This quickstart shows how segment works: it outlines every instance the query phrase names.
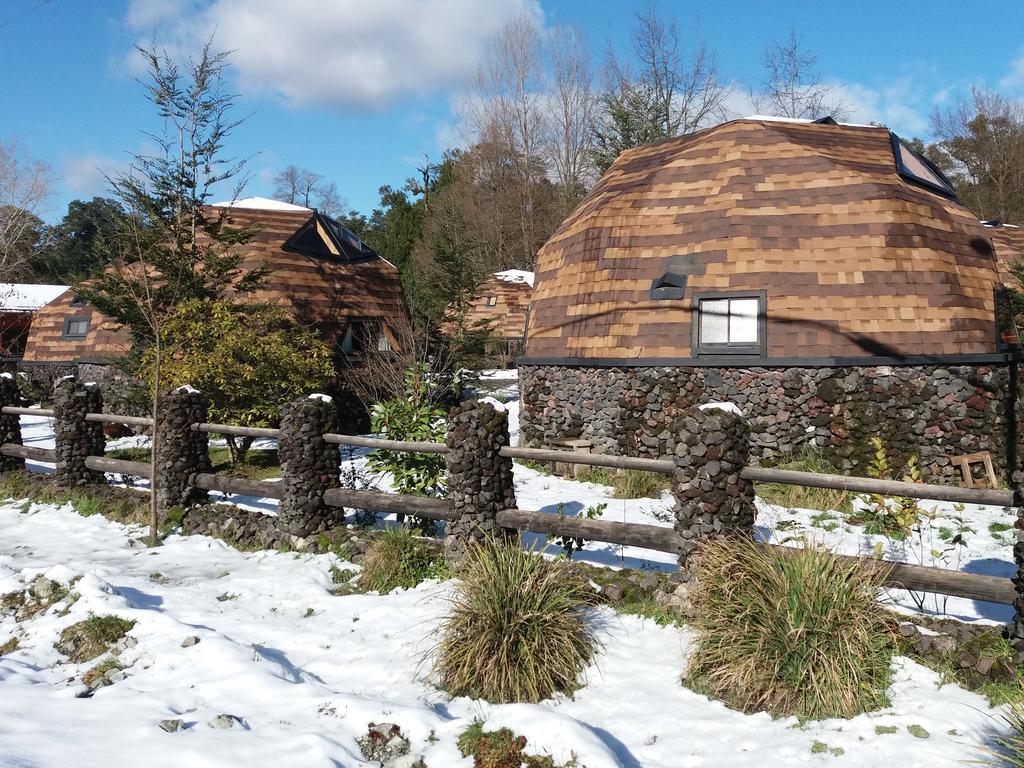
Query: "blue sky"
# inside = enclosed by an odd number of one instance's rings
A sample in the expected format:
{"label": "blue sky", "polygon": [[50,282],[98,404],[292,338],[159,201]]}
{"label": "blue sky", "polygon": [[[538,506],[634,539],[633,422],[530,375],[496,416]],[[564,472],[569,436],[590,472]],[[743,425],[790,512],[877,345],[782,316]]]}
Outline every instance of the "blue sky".
{"label": "blue sky", "polygon": [[[583,28],[597,54],[609,44],[626,52],[631,17],[640,4],[599,0],[58,0],[0,0],[0,138],[14,138],[23,151],[51,164],[56,188],[46,218],[59,219],[70,199],[105,193],[101,171],[117,171],[130,152],[145,148],[142,131],[160,128],[135,78],[141,74],[131,54],[133,43],[156,41],[174,51],[187,51],[213,31],[218,45],[235,50],[233,74],[239,114],[252,114],[233,134],[232,153],[252,157],[249,194],[270,195],[273,175],[288,163],[308,167],[333,180],[353,207],[368,214],[382,184],[401,185],[426,154],[435,159],[461,136],[452,106],[496,31],[506,20],[524,12],[536,14],[547,28],[568,24]],[[661,10],[677,20],[687,44],[697,31],[717,56],[721,75],[736,84],[735,113],[747,113],[745,85],[760,79],[763,46],[796,30],[806,48],[818,54],[817,68],[825,80],[840,84],[857,121],[879,120],[905,136],[927,136],[930,111],[950,104],[976,84],[1024,98],[1024,2],[996,2],[674,2],[662,1]]]}

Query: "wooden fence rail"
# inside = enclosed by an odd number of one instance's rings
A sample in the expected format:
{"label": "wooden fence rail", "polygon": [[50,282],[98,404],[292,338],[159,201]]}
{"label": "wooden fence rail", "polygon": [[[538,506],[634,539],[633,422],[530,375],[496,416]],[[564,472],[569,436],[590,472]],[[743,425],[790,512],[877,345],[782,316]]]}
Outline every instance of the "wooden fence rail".
{"label": "wooden fence rail", "polygon": [[[928,484],[793,471],[748,466],[739,471],[742,478],[752,482],[784,484],[892,496],[1004,506],[1019,506],[1022,501],[1011,491],[992,489],[974,489]],[[678,553],[685,542],[673,528],[646,524],[591,520],[523,509],[503,509],[496,513],[495,522],[505,529],[576,538],[671,553]],[[1017,595],[1011,579],[842,555],[832,555],[844,561],[855,561],[864,568],[881,569],[886,586],[1012,605]],[[418,516],[443,521],[452,519],[447,500],[368,491],[333,488],[324,493],[324,502],[330,506]],[[673,460],[591,454],[569,451],[505,446],[499,452],[503,457],[646,471],[672,476],[676,468]],[[195,479],[196,486],[204,490],[266,498],[281,499],[284,484],[200,472]],[[450,451],[444,443],[390,440],[379,438],[327,433],[322,436],[326,443],[395,451],[443,454]],[[150,464],[89,455],[85,466],[98,471],[150,477]],[[194,431],[264,438],[280,438],[281,430],[204,422],[191,425]],[[53,463],[57,458],[54,450],[11,444],[0,445],[2,455]],[[152,426],[151,418],[89,412],[87,421]],[[5,414],[53,417],[53,411],[9,406],[2,409]],[[783,545],[761,544],[785,553],[796,551]]]}

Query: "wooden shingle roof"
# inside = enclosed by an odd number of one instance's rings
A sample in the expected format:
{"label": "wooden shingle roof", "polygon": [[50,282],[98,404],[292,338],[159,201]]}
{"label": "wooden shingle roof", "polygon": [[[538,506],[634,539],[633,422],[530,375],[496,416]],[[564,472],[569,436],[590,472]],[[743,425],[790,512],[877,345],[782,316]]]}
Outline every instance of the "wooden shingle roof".
{"label": "wooden shingle roof", "polygon": [[[892,135],[887,128],[745,119],[623,153],[539,252],[525,360],[691,360],[691,322],[695,293],[766,292],[767,359],[947,356],[995,353],[994,290],[1000,282],[989,231],[958,200],[900,175],[895,162]],[[656,279],[669,273],[686,276],[682,298],[650,298]]]}
{"label": "wooden shingle roof", "polygon": [[[307,209],[286,210],[231,207],[228,221],[231,226],[254,226],[257,231],[252,241],[244,245],[246,270],[265,263],[271,271],[262,288],[242,296],[241,301],[272,302],[282,307],[301,323],[315,326],[329,345],[335,345],[351,322],[359,320],[381,321],[387,328],[406,312],[397,269],[332,220]],[[25,362],[63,362],[111,360],[128,350],[128,338],[114,323],[89,307],[71,307],[75,295],[69,291],[38,311],[26,348]],[[64,338],[65,319],[89,319],[89,331],[84,339]],[[314,254],[311,240],[294,241],[298,235],[307,231],[328,233],[321,241],[324,253]]]}
{"label": "wooden shingle roof", "polygon": [[464,328],[473,329],[484,325],[502,340],[520,341],[524,338],[533,287],[533,273],[517,270],[494,273],[478,285],[461,321]]}

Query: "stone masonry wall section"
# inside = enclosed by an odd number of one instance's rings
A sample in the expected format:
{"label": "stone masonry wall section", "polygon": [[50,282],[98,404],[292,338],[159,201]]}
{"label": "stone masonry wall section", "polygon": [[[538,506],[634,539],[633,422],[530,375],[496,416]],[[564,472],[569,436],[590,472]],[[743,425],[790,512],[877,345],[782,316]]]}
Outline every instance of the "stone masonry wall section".
{"label": "stone masonry wall section", "polygon": [[892,366],[772,369],[768,368],[620,367],[607,368],[521,365],[519,369],[522,445],[542,447],[554,438],[577,437],[593,441],[596,452],[636,456],[674,455],[677,439],[670,427],[676,417],[692,405],[724,400],[738,405],[750,421],[752,462],[774,462],[813,447],[842,472],[864,475],[870,460],[869,437],[880,435],[898,465],[917,454],[926,482],[959,483],[959,471],[948,457],[989,450],[1000,477],[1006,478],[1004,409],[1009,376],[1006,369],[983,366]]}
{"label": "stone masonry wall section", "polygon": [[445,455],[448,499],[451,518],[448,523],[445,553],[449,562],[457,566],[464,560],[468,549],[492,536],[507,535],[494,519],[499,511],[516,507],[511,459],[498,455],[501,448],[509,444],[508,415],[487,402],[468,401],[450,410],[448,430],[445,441],[448,451]]}
{"label": "stone masonry wall section", "polygon": [[81,384],[69,377],[58,381],[54,389],[55,437],[56,465],[53,480],[58,486],[69,488],[85,484],[96,484],[105,482],[104,474],[87,468],[84,461],[90,455],[103,456],[105,452],[105,439],[102,422],[86,422],[85,417],[88,412],[98,413],[103,411],[103,401],[99,388],[92,382]]}
{"label": "stone masonry wall section", "polygon": [[284,472],[283,493],[278,506],[278,526],[287,534],[305,538],[339,525],[344,513],[325,504],[324,492],[340,486],[340,456],[338,447],[323,440],[321,435],[336,431],[337,421],[336,409],[330,398],[324,395],[313,395],[308,398],[292,402],[282,407],[278,448],[280,461]]}
{"label": "stone masonry wall section", "polygon": [[211,472],[207,434],[191,430],[191,424],[207,422],[208,397],[193,389],[183,386],[168,393],[161,400],[157,424],[158,442],[157,481],[157,503],[159,514],[164,517],[171,507],[187,508],[207,501],[207,493],[195,486],[196,474]]}
{"label": "stone masonry wall section", "polygon": [[[23,445],[22,440],[19,416],[0,413],[0,445],[5,444]],[[20,393],[15,377],[10,373],[0,373],[0,408],[8,406],[21,406]],[[23,459],[15,457],[10,457],[0,454],[0,472],[5,471],[24,469],[25,463]]]}

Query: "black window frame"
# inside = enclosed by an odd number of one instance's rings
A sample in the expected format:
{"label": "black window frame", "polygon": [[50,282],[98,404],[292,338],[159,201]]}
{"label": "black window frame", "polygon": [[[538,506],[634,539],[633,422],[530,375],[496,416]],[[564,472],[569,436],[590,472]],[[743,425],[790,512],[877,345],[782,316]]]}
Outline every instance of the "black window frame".
{"label": "black window frame", "polygon": [[[938,167],[926,157],[912,149],[901,141],[900,137],[894,132],[890,132],[891,142],[894,159],[899,175],[908,181],[926,188],[948,198],[959,202],[960,198],[952,183]],[[902,159],[903,151],[911,153],[941,180],[944,184],[937,184],[916,174],[905,165]]]}
{"label": "black window frame", "polygon": [[[77,317],[65,317],[63,322],[61,338],[72,340],[81,340],[86,338],[89,332],[91,324],[89,318]],[[72,334],[70,330],[72,323],[85,323],[85,330],[80,334]]]}
{"label": "black window frame", "polygon": [[85,298],[77,295],[73,297],[70,303],[70,306],[76,308],[82,308],[86,306],[87,302]]}
{"label": "black window frame", "polygon": [[[692,298],[691,331],[691,357],[718,356],[747,356],[759,358],[766,358],[767,340],[767,290],[753,290],[751,291],[711,291],[695,292]],[[758,340],[755,344],[740,343],[703,343],[700,337],[701,303],[706,300],[750,299],[755,297],[758,301],[757,332]]]}

